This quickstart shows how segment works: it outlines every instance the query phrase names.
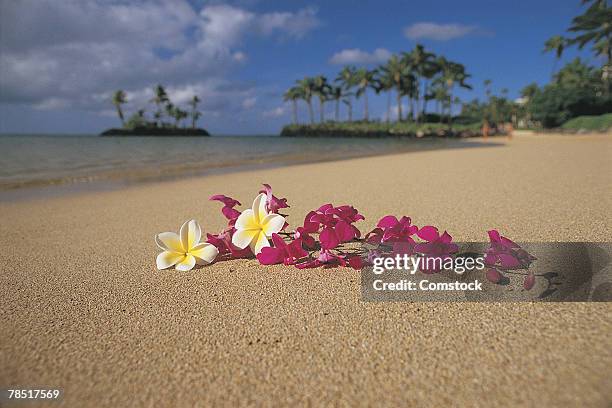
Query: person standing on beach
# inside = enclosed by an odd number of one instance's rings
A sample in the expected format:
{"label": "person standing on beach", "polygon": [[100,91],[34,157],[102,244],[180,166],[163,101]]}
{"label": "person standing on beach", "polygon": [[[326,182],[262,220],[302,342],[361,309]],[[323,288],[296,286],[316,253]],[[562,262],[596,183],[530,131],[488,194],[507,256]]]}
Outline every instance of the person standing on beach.
{"label": "person standing on beach", "polygon": [[487,120],[484,120],[482,128],[482,134],[484,139],[486,140],[488,137],[490,130],[490,128]]}

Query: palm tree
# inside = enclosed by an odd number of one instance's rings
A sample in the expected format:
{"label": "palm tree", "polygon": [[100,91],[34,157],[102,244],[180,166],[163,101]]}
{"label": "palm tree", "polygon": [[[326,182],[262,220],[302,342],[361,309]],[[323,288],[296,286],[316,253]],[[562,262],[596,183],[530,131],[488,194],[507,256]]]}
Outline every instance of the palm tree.
{"label": "palm tree", "polygon": [[287,90],[283,96],[284,101],[292,101],[292,116],[293,124],[298,124],[297,109],[297,101],[303,98],[303,93],[301,88],[297,86],[293,86]]}
{"label": "palm tree", "polygon": [[393,89],[394,85],[393,79],[389,72],[381,67],[381,68],[375,70],[375,84],[374,88],[376,93],[378,94],[381,92],[387,92],[387,108],[385,121],[388,123],[390,122],[391,110],[391,89]]}
{"label": "palm tree", "polygon": [[386,64],[379,68],[380,74],[389,77],[396,90],[397,96],[397,107],[398,121],[402,121],[402,110],[401,103],[403,79],[407,72],[408,68],[405,63],[405,61],[396,55],[392,55]]}
{"label": "palm tree", "polygon": [[555,60],[552,67],[551,76],[553,76],[556,68],[556,65],[561,58],[565,48],[567,41],[566,39],[559,35],[556,35],[547,40],[544,47],[543,52],[546,53],[555,51]]}
{"label": "palm tree", "polygon": [[176,109],[175,107],[175,118],[176,122],[175,123],[175,127],[178,127],[180,124],[180,122],[188,117],[189,117],[189,113],[186,111],[177,107]]}
{"label": "palm tree", "polygon": [[325,119],[324,118],[324,104],[328,99],[330,91],[330,86],[328,82],[326,77],[319,75],[313,79],[314,83],[314,92],[318,97],[319,101],[320,113],[320,123],[324,123]]}
{"label": "palm tree", "polygon": [[[338,82],[343,89],[346,97],[345,105],[346,103],[349,108],[352,114],[352,102],[351,98],[354,94],[349,91],[355,86],[356,73],[357,69],[353,66],[345,66],[336,78],[334,82]],[[351,113],[349,120],[350,123],[352,120],[352,115]]]}
{"label": "palm tree", "polygon": [[434,93],[434,97],[436,101],[439,108],[440,122],[442,122],[444,114],[444,107],[448,105],[444,102],[449,99],[449,94],[446,87],[446,83],[443,78],[439,78],[439,80],[435,81]]}
{"label": "palm tree", "polygon": [[410,66],[413,73],[416,78],[416,85],[417,91],[415,96],[416,104],[416,118],[417,124],[419,117],[419,99],[421,78],[423,81],[423,96],[426,92],[426,79],[430,78],[435,74],[436,70],[433,61],[434,55],[431,53],[426,51],[422,45],[417,44],[413,50],[409,53],[403,53],[404,58],[408,66]]}
{"label": "palm tree", "polygon": [[200,100],[195,94],[190,101],[187,103],[191,106],[191,110],[192,126],[191,124],[192,129],[195,129],[197,120],[201,117],[201,112],[197,111],[197,106],[200,101]]}
{"label": "palm tree", "polygon": [[610,7],[607,0],[582,0],[582,4],[587,4],[592,3],[584,13],[574,18],[568,31],[577,34],[566,41],[568,45],[577,45],[581,49],[588,44],[592,44],[592,49],[596,55],[603,57],[606,61],[603,71],[606,97],[610,95],[610,72],[612,68],[612,7]]}
{"label": "palm tree", "polygon": [[[170,118],[174,118],[176,122],[176,108],[173,103],[172,104],[169,100],[165,106],[165,111],[166,115]],[[166,124],[163,125],[166,126]]]}
{"label": "palm tree", "polygon": [[310,121],[311,124],[314,124],[314,114],[312,104],[312,97],[315,92],[315,86],[313,78],[305,77],[303,80],[297,81],[303,98],[306,102],[308,106]]}
{"label": "palm tree", "polygon": [[363,68],[357,70],[356,75],[355,81],[358,88],[356,95],[358,99],[362,94],[364,97],[364,120],[367,122],[369,119],[368,102],[367,93],[367,89],[373,85],[374,79],[374,72]]}
{"label": "palm tree", "polygon": [[461,64],[449,61],[443,58],[439,58],[438,61],[441,67],[443,79],[445,80],[448,94],[449,107],[448,118],[449,129],[452,121],[452,112],[453,90],[455,84],[459,84],[460,87],[467,89],[472,89],[471,85],[464,82],[471,76],[465,72],[465,67]]}
{"label": "palm tree", "polygon": [[350,98],[351,95],[352,97],[352,94],[345,94],[345,96],[349,96],[347,98],[343,99],[342,100],[343,103],[347,105],[348,122],[351,123],[352,121],[352,102]]}
{"label": "palm tree", "polygon": [[343,93],[343,88],[339,86],[332,86],[329,95],[331,99],[335,101],[335,115],[334,119],[337,123],[339,120],[339,113],[340,101],[345,95],[344,91]]}
{"label": "palm tree", "polygon": [[405,96],[408,98],[409,106],[409,111],[406,120],[414,121],[414,102],[418,97],[418,84],[415,76],[412,72],[408,72],[407,74],[402,77],[401,86],[401,96]]}
{"label": "palm tree", "polygon": [[160,121],[163,116],[162,104],[169,103],[169,99],[167,94],[165,90],[161,84],[158,84],[154,89],[154,97],[150,100],[156,105],[157,109],[154,115],[156,122],[156,126],[159,126],[158,122]]}
{"label": "palm tree", "polygon": [[125,121],[123,112],[121,106],[127,102],[126,97],[126,93],[122,90],[118,90],[113,94],[112,101],[112,102],[115,107],[117,111],[117,113],[123,126],[125,126]]}

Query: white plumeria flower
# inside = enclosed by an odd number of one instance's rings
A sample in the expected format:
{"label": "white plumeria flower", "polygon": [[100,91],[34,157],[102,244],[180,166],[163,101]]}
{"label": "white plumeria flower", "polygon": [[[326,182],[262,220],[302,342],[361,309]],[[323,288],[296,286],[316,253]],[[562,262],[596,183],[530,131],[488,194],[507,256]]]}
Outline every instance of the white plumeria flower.
{"label": "white plumeria flower", "polygon": [[249,246],[255,255],[259,254],[264,247],[269,247],[270,245],[268,240],[274,233],[278,233],[283,227],[285,223],[284,217],[274,213],[268,213],[266,206],[267,195],[262,193],[255,198],[252,208],[243,211],[236,221],[235,226],[236,230],[232,237],[232,243],[238,248],[243,249]]}
{"label": "white plumeria flower", "polygon": [[157,256],[156,263],[158,269],[165,269],[175,265],[175,270],[184,271],[190,271],[196,264],[203,265],[213,262],[218,254],[218,250],[214,245],[205,242],[199,243],[202,235],[200,226],[195,220],[191,220],[184,223],[180,229],[180,235],[173,232],[166,232],[157,234],[155,238],[157,245],[164,251]]}

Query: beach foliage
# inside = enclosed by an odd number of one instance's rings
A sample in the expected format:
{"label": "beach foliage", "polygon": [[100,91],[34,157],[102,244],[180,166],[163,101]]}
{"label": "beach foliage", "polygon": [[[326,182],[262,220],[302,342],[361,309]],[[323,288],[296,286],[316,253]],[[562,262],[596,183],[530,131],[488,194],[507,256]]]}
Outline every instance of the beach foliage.
{"label": "beach foliage", "polygon": [[[308,76],[296,81],[296,85],[288,89],[284,95],[284,99],[293,102],[293,124],[298,124],[297,103],[300,99],[305,102],[309,113],[309,121],[310,125],[315,124],[312,97],[317,96],[320,112],[319,124],[325,123],[325,102],[332,100],[336,102],[334,120],[340,122],[340,100],[347,106],[347,122],[353,122],[353,102],[363,100],[363,122],[369,122],[370,118],[368,94],[373,91],[377,94],[387,93],[387,108],[386,121],[391,122],[391,92],[395,93],[397,106],[396,122],[422,122],[427,114],[427,101],[436,101],[436,111],[450,124],[453,107],[460,103],[453,94],[456,87],[471,89],[467,81],[470,77],[463,65],[449,60],[425,49],[423,45],[417,44],[413,50],[392,55],[387,62],[371,70],[352,66],[344,66],[332,83],[328,82],[327,78],[321,75],[312,77]],[[406,98],[410,109],[407,115],[403,114],[402,102]]]}
{"label": "beach foliage", "polygon": [[590,115],[586,116],[580,116],[572,119],[564,123],[562,126],[563,129],[572,130],[602,131],[606,131],[612,129],[612,113],[602,115],[594,116]]}
{"label": "beach foliage", "polygon": [[153,120],[147,119],[146,108],[139,109],[129,117],[127,121],[124,118],[124,114],[122,106],[128,103],[127,93],[122,90],[115,91],[112,97],[112,103],[115,107],[123,128],[127,130],[142,129],[178,129],[185,126],[180,125],[186,118],[191,118],[191,129],[196,129],[197,122],[202,114],[197,108],[200,101],[199,97],[195,94],[188,102],[189,110],[184,109],[172,102],[164,87],[160,83],[154,87],[153,92],[154,96],[148,101],[156,106],[153,115]]}

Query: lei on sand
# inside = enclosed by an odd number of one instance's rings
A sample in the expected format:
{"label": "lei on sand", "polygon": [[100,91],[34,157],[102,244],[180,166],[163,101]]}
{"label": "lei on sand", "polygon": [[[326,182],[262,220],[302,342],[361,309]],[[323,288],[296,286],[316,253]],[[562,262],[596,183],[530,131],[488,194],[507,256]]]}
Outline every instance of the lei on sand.
{"label": "lei on sand", "polygon": [[[441,232],[434,226],[424,226],[420,228],[412,224],[411,217],[387,215],[379,220],[376,227],[362,238],[362,233],[355,224],[366,218],[350,205],[335,206],[328,203],[308,213],[300,226],[288,232],[287,216],[279,212],[288,206],[286,198],[278,198],[272,192],[270,185],[265,184],[254,200],[251,208],[240,211],[234,207],[242,205],[239,201],[224,195],[214,195],[209,198],[223,204],[221,211],[228,221],[227,227],[218,234],[206,234],[206,240],[202,242],[202,231],[199,224],[194,220],[187,221],[181,226],[179,234],[168,232],[158,234],[155,238],[157,245],[164,251],[157,256],[157,269],[165,269],[173,266],[180,271],[189,271],[196,265],[207,265],[217,260],[255,257],[263,265],[281,264],[294,266],[301,269],[319,267],[350,267],[358,269],[371,264],[375,258],[400,255],[417,256],[445,260],[457,255],[459,249],[447,231]],[[526,270],[536,258],[496,230],[489,230],[490,245],[484,254],[485,276],[491,282],[500,283],[509,271]],[[524,287],[527,291],[535,285],[535,275],[527,270],[524,274]],[[420,271],[427,274],[440,272],[441,268],[434,267]],[[358,248],[350,243],[367,243],[370,249]],[[432,262],[428,265],[439,265],[444,262]]]}

